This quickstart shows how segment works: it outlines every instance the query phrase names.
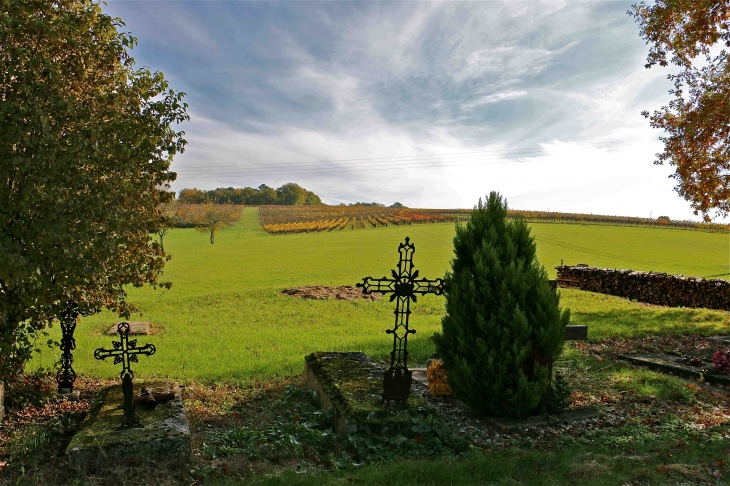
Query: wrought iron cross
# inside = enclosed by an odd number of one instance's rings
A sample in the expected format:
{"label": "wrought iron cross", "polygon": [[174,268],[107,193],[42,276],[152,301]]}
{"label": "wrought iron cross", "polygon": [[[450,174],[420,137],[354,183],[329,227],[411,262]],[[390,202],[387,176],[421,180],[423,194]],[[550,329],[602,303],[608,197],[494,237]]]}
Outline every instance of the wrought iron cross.
{"label": "wrought iron cross", "polygon": [[129,328],[129,324],[125,322],[120,322],[117,329],[120,336],[120,341],[113,341],[113,350],[99,348],[95,350],[94,355],[96,359],[103,360],[109,357],[114,357],[114,364],[122,363],[122,371],[120,375],[123,381],[122,386],[124,397],[124,403],[123,408],[125,416],[121,427],[131,427],[139,425],[139,420],[135,413],[135,409],[133,401],[133,387],[132,380],[134,375],[129,363],[133,362],[138,362],[138,355],[142,354],[149,356],[155,354],[156,350],[155,346],[151,344],[147,344],[137,349],[137,340],[128,341]]}
{"label": "wrought iron cross", "polygon": [[417,302],[416,294],[424,295],[429,294],[442,295],[444,290],[444,283],[442,279],[431,280],[424,278],[419,278],[419,271],[414,269],[413,258],[415,247],[407,236],[405,242],[400,244],[398,248],[400,257],[397,270],[391,270],[392,278],[383,277],[381,278],[365,277],[362,283],[358,283],[357,287],[362,288],[364,294],[379,293],[386,294],[391,293],[390,301],[396,301],[395,318],[394,327],[385,331],[393,336],[393,349],[391,353],[391,361],[389,369],[385,372],[383,400],[387,402],[392,400],[403,403],[408,399],[412,378],[412,373],[407,367],[408,352],[407,347],[408,335],[417,332],[409,327],[410,301]]}
{"label": "wrought iron cross", "polygon": [[98,312],[98,309],[92,309],[88,308],[80,309],[78,305],[73,301],[69,301],[65,310],[61,312],[59,318],[62,335],[60,346],[62,353],[60,359],[60,368],[56,376],[59,393],[72,393],[74,383],[76,378],[76,374],[72,367],[74,360],[72,352],[76,349],[76,343],[74,337],[74,333],[77,323],[77,319],[79,315],[86,317]]}

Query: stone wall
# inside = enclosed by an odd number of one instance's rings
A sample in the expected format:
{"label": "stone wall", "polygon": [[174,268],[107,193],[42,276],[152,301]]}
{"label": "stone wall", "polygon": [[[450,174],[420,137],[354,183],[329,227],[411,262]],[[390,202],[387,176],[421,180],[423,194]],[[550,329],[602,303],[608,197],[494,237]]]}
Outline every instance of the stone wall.
{"label": "stone wall", "polygon": [[723,310],[730,310],[730,282],[720,279],[707,279],[660,273],[607,269],[584,265],[572,266],[563,265],[556,267],[558,272],[557,283],[559,287],[574,288],[623,297],[646,303],[675,307],[698,307]]}

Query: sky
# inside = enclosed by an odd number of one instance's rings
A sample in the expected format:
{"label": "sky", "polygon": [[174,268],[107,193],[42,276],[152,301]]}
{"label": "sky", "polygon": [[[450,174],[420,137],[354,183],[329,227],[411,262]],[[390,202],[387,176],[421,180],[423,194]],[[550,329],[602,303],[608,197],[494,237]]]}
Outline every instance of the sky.
{"label": "sky", "polygon": [[656,110],[670,101],[670,68],[644,68],[648,49],[628,11],[632,1],[601,1],[346,2],[108,0],[102,11],[123,21],[139,43],[131,52],[138,66],[162,72],[173,90],[185,92],[190,121],[178,126],[188,143],[185,153],[176,155],[171,167],[178,175],[172,189],[271,186],[294,182],[318,194],[326,204],[373,202],[431,208],[471,208],[491,191],[501,192],[512,209],[536,210],[700,220],[676,193],[672,167],[654,165],[655,154],[662,151],[661,132],[652,128],[640,112]]}

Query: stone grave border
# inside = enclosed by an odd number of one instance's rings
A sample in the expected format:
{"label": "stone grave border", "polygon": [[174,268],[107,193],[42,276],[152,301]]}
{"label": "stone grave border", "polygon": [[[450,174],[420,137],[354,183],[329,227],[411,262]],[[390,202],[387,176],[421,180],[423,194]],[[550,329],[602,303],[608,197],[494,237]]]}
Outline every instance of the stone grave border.
{"label": "stone grave border", "polygon": [[80,470],[92,471],[127,463],[148,462],[153,463],[157,461],[181,464],[188,463],[191,454],[190,429],[184,408],[179,386],[160,381],[152,380],[139,383],[154,390],[172,390],[175,394],[175,399],[159,405],[151,410],[138,410],[145,427],[135,427],[120,429],[124,412],[120,406],[123,394],[121,385],[114,385],[100,392],[96,398],[88,415],[66,448],[66,453],[72,466]]}
{"label": "stone grave border", "polygon": [[407,435],[411,425],[410,417],[417,416],[425,417],[433,413],[426,400],[411,395],[408,404],[384,406],[382,397],[384,369],[362,352],[315,352],[305,357],[304,378],[304,387],[316,391],[318,404],[324,411],[333,410],[332,427],[338,435],[361,434],[367,436],[401,433]]}
{"label": "stone grave border", "polygon": [[625,354],[616,354],[617,358],[638,366],[643,366],[653,370],[678,376],[687,379],[702,380],[707,383],[720,386],[730,386],[730,376],[717,373],[712,368],[712,364],[708,362],[704,367],[694,367],[670,360],[673,356],[650,353],[627,353]]}
{"label": "stone grave border", "polygon": [[[427,400],[412,393],[407,406],[397,405],[386,408],[382,403],[382,382],[384,371],[382,367],[362,353],[315,352],[305,357],[304,386],[317,392],[317,401],[322,410],[333,410],[332,427],[338,435],[362,434],[367,436],[391,434],[401,434],[407,436],[411,416],[440,415]],[[445,397],[440,399],[450,402],[505,433],[530,428],[583,421],[606,416],[605,412],[593,406],[578,407],[564,412],[515,419],[483,416],[455,397]],[[427,387],[425,368],[413,368],[414,380]]]}

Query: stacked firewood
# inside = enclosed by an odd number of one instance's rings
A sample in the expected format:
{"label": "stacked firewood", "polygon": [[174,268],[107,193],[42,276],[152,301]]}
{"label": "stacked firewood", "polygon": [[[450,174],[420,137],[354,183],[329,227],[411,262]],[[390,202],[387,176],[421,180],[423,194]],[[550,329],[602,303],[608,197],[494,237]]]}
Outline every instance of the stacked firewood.
{"label": "stacked firewood", "polygon": [[719,279],[707,279],[660,273],[607,269],[584,265],[572,266],[563,265],[556,267],[558,272],[557,283],[559,287],[568,287],[623,297],[640,302],[675,307],[699,307],[711,309],[730,310],[730,282]]}

